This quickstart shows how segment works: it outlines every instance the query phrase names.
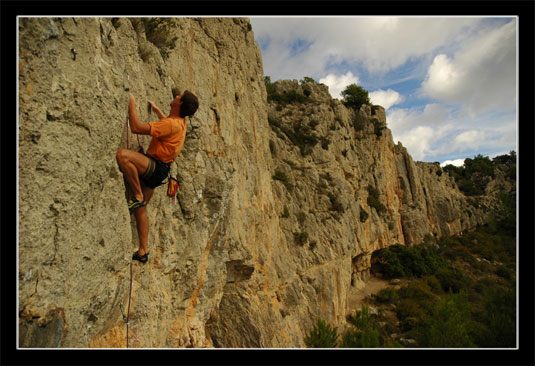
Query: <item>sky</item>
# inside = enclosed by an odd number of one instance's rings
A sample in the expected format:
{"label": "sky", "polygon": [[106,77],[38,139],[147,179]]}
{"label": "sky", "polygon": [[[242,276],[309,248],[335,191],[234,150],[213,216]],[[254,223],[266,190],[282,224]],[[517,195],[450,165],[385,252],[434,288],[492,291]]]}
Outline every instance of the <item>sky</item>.
{"label": "sky", "polygon": [[332,98],[342,99],[340,92],[351,84],[356,84],[368,91],[371,103],[383,106],[386,110],[387,122],[395,143],[401,142],[416,161],[439,162],[443,165],[449,164],[462,165],[465,158],[473,158],[478,154],[491,157],[507,154],[512,150],[517,151],[517,17],[385,17],[328,17],[313,17],[250,17],[255,38],[262,52],[264,75],[270,77],[272,81],[287,79],[302,80],[305,76],[327,85]]}

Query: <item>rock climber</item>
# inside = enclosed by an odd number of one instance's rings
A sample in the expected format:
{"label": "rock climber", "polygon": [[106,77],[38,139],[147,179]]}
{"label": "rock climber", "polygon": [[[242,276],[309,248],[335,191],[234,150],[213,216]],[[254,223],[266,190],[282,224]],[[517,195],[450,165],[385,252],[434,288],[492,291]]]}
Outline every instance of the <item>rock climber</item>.
{"label": "rock climber", "polygon": [[179,154],[183,146],[186,132],[186,117],[192,116],[198,108],[198,99],[193,93],[186,91],[181,94],[179,90],[174,87],[170,113],[167,118],[153,102],[147,101],[160,119],[154,122],[142,123],[138,117],[134,96],[130,93],[129,100],[129,116],[131,133],[152,136],[149,146],[145,154],[127,149],[119,149],[116,154],[117,163],[133,193],[133,197],[127,202],[130,213],[134,212],[139,239],[139,249],[133,254],[132,259],[147,263],[149,253],[148,248],[149,221],[146,212],[146,207],[152,197],[155,188],[162,184],[163,180],[168,177],[171,164]]}

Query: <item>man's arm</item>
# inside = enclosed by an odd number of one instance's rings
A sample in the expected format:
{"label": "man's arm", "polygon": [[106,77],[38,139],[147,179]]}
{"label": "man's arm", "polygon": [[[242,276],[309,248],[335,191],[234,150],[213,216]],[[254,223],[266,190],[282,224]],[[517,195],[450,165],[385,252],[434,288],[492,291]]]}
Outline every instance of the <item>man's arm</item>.
{"label": "man's arm", "polygon": [[165,116],[162,112],[152,101],[148,100],[148,102],[153,110],[160,119],[165,118]]}
{"label": "man's arm", "polygon": [[150,135],[150,124],[142,124],[137,113],[136,102],[135,104],[134,96],[130,93],[129,104],[129,114],[130,126],[132,133],[146,135]]}

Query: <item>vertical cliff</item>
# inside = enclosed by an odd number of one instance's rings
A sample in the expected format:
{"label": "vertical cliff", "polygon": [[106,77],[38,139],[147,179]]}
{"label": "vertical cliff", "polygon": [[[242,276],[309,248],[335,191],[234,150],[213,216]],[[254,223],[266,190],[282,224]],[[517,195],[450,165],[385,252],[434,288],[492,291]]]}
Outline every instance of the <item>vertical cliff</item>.
{"label": "vertical cliff", "polygon": [[[199,97],[200,108],[188,124],[185,146],[171,170],[181,178],[177,205],[165,195],[165,188],[158,188],[148,207],[150,260],[147,264],[133,263],[132,291],[129,331],[129,347],[303,347],[304,337],[318,316],[339,324],[346,318],[348,291],[363,285],[368,278],[372,251],[394,244],[416,245],[427,235],[451,235],[483,223],[484,212],[470,207],[452,179],[435,164],[415,163],[402,145],[393,143],[382,106],[363,106],[358,113],[331,99],[325,85],[284,80],[275,84],[280,93],[308,89],[309,99],[299,104],[268,103],[260,53],[248,19],[180,18],[154,24],[141,19],[89,18],[20,18],[19,29],[19,187],[34,186],[33,190],[19,189],[19,346],[24,347],[126,347],[126,329],[119,306],[127,307],[130,278],[130,257],[138,245],[135,221],[127,212],[124,181],[114,158],[118,148],[137,149],[137,139],[126,130],[128,93],[134,93],[142,121],[158,119],[146,109],[148,98],[167,113],[173,87],[190,90]],[[149,141],[145,136],[139,140],[146,149]],[[153,25],[167,25],[163,34]]]}

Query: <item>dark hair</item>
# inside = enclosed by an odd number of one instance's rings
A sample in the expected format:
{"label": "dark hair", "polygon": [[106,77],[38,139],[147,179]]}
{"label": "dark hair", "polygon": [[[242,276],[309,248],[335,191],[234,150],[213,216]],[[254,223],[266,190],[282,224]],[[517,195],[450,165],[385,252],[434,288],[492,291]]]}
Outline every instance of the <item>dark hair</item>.
{"label": "dark hair", "polygon": [[198,98],[192,93],[186,90],[183,94],[181,98],[182,105],[181,106],[180,111],[181,117],[193,116],[196,111],[197,110],[199,105]]}

